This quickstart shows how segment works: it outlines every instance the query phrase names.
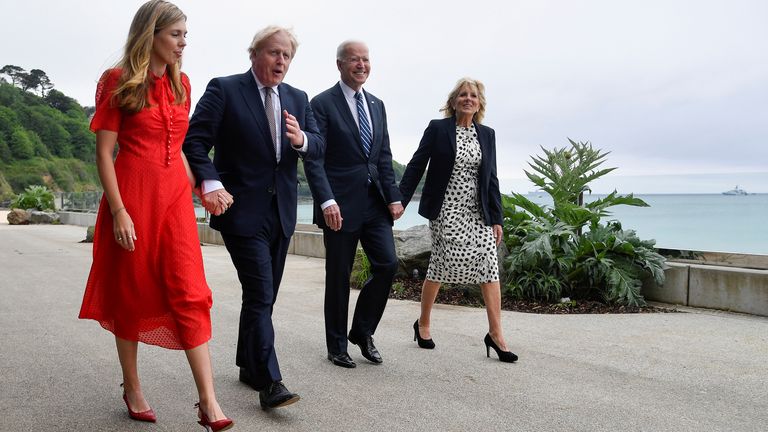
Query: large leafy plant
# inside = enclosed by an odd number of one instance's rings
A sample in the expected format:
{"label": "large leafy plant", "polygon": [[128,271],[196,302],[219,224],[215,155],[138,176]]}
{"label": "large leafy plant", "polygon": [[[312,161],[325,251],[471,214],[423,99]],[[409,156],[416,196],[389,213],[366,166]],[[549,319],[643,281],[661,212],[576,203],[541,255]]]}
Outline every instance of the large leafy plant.
{"label": "large leafy plant", "polygon": [[43,210],[54,210],[54,195],[47,187],[38,185],[33,185],[28,187],[12,201],[11,208]]}
{"label": "large leafy plant", "polygon": [[607,302],[636,306],[646,304],[640,292],[643,278],[652,277],[659,286],[664,282],[665,259],[654,250],[654,240],[642,241],[633,230],[623,230],[619,221],[602,221],[611,215],[609,208],[616,205],[649,206],[644,201],[631,195],[619,195],[616,191],[588,203],[584,203],[584,192],[591,193],[590,183],[617,168],[599,169],[607,155],[589,144],[570,140],[570,147],[550,150],[543,149],[544,156],[534,156],[529,164],[533,172],[525,171],[528,178],[541,190],[552,196],[552,206],[538,204],[517,193],[502,197],[505,223],[505,242],[510,252],[504,263],[506,270],[505,292],[515,297],[552,301],[567,296],[573,299],[599,299]]}

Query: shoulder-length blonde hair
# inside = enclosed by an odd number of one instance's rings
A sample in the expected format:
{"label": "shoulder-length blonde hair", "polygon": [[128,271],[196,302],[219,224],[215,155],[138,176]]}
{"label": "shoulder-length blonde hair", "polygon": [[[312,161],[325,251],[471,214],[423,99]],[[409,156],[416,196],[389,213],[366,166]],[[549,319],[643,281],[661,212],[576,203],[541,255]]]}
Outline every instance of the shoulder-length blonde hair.
{"label": "shoulder-length blonde hair", "polygon": [[447,101],[440,111],[445,113],[445,117],[453,117],[456,113],[454,104],[462,88],[466,85],[474,88],[478,91],[479,109],[473,116],[473,120],[478,123],[482,123],[484,116],[486,107],[485,88],[483,84],[478,80],[465,77],[458,80],[456,84],[449,94]]}
{"label": "shoulder-length blonde hair", "polygon": [[[160,31],[180,20],[186,20],[186,16],[178,7],[171,3],[163,0],[151,0],[142,5],[135,15],[131,24],[123,56],[117,66],[123,70],[113,97],[113,101],[119,108],[132,112],[137,112],[147,106],[147,99],[152,80],[149,71],[150,59],[153,46],[154,36]],[[185,103],[187,95],[181,80],[181,59],[174,64],[168,66],[166,72],[169,76],[174,95],[176,104]]]}

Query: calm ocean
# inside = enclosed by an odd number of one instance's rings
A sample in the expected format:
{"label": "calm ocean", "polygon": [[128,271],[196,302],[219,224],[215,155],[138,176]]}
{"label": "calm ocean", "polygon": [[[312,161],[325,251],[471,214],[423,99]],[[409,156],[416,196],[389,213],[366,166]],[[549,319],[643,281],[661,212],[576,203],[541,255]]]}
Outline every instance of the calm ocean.
{"label": "calm ocean", "polygon": [[[624,229],[634,229],[642,239],[655,239],[658,247],[676,249],[725,252],[768,255],[768,228],[766,224],[768,217],[768,194],[756,194],[744,196],[728,196],[720,194],[660,194],[652,195],[635,195],[648,203],[650,207],[617,206],[612,208],[614,214],[608,219],[619,219]],[[404,229],[428,222],[417,214],[418,202],[411,202],[407,208],[405,213],[395,224],[395,229]],[[298,223],[312,223],[312,212],[310,203],[298,205]],[[551,204],[546,194],[528,194],[528,198],[540,204]],[[592,195],[585,198],[589,201],[605,195]]]}

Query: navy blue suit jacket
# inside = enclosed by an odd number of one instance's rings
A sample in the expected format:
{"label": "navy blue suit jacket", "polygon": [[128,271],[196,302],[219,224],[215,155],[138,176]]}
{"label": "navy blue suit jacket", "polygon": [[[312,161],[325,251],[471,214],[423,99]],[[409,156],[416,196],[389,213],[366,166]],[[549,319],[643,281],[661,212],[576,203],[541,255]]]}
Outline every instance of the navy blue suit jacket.
{"label": "navy blue suit jacket", "polygon": [[[225,233],[244,236],[254,235],[261,227],[264,219],[262,215],[269,210],[274,194],[276,196],[283,234],[288,238],[293,234],[296,223],[297,199],[297,161],[300,154],[292,148],[286,134],[285,120],[282,116],[281,161],[277,162],[263,103],[253,73],[249,69],[246,73],[212,79],[196,106],[183,147],[184,152],[197,181],[208,180],[220,180],[228,192],[234,196],[234,204],[221,216],[211,216],[210,227]],[[278,87],[282,109],[295,116],[307,138],[308,149],[302,157],[309,160],[320,158],[324,150],[324,141],[318,130],[306,93],[282,82]],[[208,157],[212,146],[215,150],[213,162]]]}
{"label": "navy blue suit jacket", "polygon": [[[407,166],[400,183],[400,188],[403,198],[403,205],[406,206],[411,199],[428,163],[429,167],[419,203],[419,214],[430,220],[436,219],[441,210],[447,187],[454,165],[456,154],[456,117],[450,117],[431,121],[425,131],[418,148]],[[486,225],[502,224],[503,218],[500,193],[497,174],[494,130],[481,124],[474,123],[481,149],[482,155],[478,181],[481,209]]]}
{"label": "navy blue suit jacket", "polygon": [[314,200],[314,222],[321,228],[327,228],[320,205],[330,199],[334,199],[340,207],[343,231],[354,231],[360,228],[364,219],[368,193],[368,174],[386,205],[402,199],[394,175],[385,108],[382,101],[364,90],[372,122],[373,134],[370,156],[366,159],[362,146],[359,130],[338,82],[331,88],[314,97],[311,102],[318,126],[325,139],[326,151],[321,159],[304,159],[305,171]]}

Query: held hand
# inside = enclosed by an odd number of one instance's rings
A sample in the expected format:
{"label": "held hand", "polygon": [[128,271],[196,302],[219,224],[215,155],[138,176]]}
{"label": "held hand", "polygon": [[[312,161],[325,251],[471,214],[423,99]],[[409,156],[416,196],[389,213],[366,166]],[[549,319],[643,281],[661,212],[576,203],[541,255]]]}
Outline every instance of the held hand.
{"label": "held hand", "polygon": [[388,205],[389,209],[390,212],[393,218],[393,220],[397,220],[401,217],[404,212],[404,208],[401,203],[393,203]]}
{"label": "held hand", "polygon": [[201,187],[193,187],[192,191],[194,195],[195,195],[202,200],[202,192]]}
{"label": "held hand", "polygon": [[219,189],[207,193],[203,195],[201,200],[203,205],[207,211],[215,216],[218,216],[224,213],[234,202],[233,196],[224,189]]}
{"label": "held hand", "polygon": [[283,115],[285,119],[286,129],[286,135],[289,139],[292,146],[295,147],[299,147],[303,146],[304,141],[304,137],[299,124],[294,115],[289,114],[287,110],[283,110]]}
{"label": "held hand", "polygon": [[341,216],[340,207],[336,204],[332,204],[323,210],[324,219],[326,224],[331,230],[335,231],[339,231],[341,228],[343,219]]}
{"label": "held hand", "polygon": [[135,246],[134,241],[137,240],[135,232],[134,225],[130,216],[125,208],[120,208],[113,216],[113,230],[115,241],[123,248],[129,251],[135,251]]}
{"label": "held hand", "polygon": [[503,238],[503,230],[501,225],[496,224],[492,226],[493,232],[494,237],[496,241],[496,246],[499,246]]}

